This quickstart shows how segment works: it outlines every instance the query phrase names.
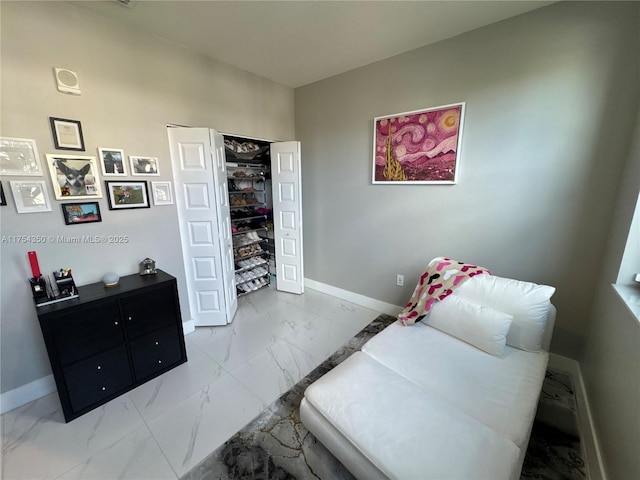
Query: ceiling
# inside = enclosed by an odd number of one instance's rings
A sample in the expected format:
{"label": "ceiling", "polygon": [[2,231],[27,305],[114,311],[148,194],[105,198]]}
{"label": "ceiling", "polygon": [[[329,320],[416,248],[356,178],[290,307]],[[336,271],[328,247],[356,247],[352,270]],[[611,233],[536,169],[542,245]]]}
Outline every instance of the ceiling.
{"label": "ceiling", "polygon": [[427,1],[368,1],[362,0],[340,1],[274,1],[270,0],[242,1],[138,0],[125,7],[116,0],[102,1],[72,1],[77,5],[109,18],[125,23],[139,31],[154,35],[276,82],[295,88],[429,44],[554,3],[550,1],[459,1],[455,0]]}

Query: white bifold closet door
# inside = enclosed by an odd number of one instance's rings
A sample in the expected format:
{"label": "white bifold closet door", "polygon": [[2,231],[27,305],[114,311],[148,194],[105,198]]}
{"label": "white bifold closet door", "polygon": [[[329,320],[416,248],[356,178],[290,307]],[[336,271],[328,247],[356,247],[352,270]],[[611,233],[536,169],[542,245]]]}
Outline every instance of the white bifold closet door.
{"label": "white bifold closet door", "polygon": [[172,161],[183,256],[191,315],[196,326],[223,325],[231,322],[237,308],[237,296],[234,278],[234,264],[231,235],[227,177],[223,137],[215,131],[204,128],[168,128]]}
{"label": "white bifold closet door", "polygon": [[[237,292],[235,286],[235,273],[231,233],[227,175],[223,136],[214,130],[203,128],[168,128],[169,139],[175,184],[177,206],[190,309],[196,326],[223,325],[231,322],[237,309]],[[276,279],[276,288],[281,291],[301,294],[304,290],[303,252],[302,248],[301,163],[299,142],[271,143],[271,162],[274,233],[277,272]]]}
{"label": "white bifold closet door", "polygon": [[273,211],[277,274],[276,278],[277,290],[300,294],[304,292],[303,246],[302,227],[301,182],[301,166],[300,141],[271,143],[271,164]]}

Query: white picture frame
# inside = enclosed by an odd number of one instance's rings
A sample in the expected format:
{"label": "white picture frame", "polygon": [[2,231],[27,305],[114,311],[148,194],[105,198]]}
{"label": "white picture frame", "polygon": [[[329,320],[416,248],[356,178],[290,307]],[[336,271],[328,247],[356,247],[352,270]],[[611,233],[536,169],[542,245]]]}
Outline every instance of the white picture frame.
{"label": "white picture frame", "polygon": [[133,156],[129,156],[130,161],[131,175],[134,176],[159,176],[159,163],[157,157]]}
{"label": "white picture frame", "polygon": [[4,137],[0,137],[0,176],[43,176],[43,171],[35,139]]}
{"label": "white picture frame", "polygon": [[372,184],[384,185],[427,184],[456,185],[459,180],[462,138],[465,109],[465,102],[458,103],[399,113],[374,118],[373,133]]}
{"label": "white picture frame", "polygon": [[103,196],[97,164],[94,156],[78,155],[48,154],[46,156],[50,175],[56,199],[69,201],[102,198]]}
{"label": "white picture frame", "polygon": [[161,181],[163,182],[151,182],[152,188],[153,200],[154,206],[171,205],[174,203],[173,198],[172,186],[171,182]]}
{"label": "white picture frame", "polygon": [[112,148],[108,148],[98,147],[99,157],[99,163],[100,163],[103,176],[114,176],[118,177],[127,176],[126,169],[126,164],[124,152],[122,149]]}
{"label": "white picture frame", "polygon": [[52,210],[48,192],[45,180],[28,180],[24,181],[10,181],[10,186],[16,207],[17,213],[35,213],[51,211]]}

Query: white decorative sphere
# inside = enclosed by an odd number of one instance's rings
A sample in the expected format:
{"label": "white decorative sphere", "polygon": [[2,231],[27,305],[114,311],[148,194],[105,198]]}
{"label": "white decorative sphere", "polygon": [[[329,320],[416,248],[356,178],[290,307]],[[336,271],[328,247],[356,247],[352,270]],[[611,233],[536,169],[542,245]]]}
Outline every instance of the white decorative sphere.
{"label": "white decorative sphere", "polygon": [[119,280],[119,275],[110,271],[103,276],[102,280],[105,286],[108,287],[116,286],[118,284]]}

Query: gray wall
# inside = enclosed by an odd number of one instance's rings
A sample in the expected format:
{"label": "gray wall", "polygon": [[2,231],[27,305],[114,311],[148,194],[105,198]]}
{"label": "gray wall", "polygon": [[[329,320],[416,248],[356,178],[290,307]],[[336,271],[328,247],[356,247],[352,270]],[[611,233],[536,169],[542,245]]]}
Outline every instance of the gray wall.
{"label": "gray wall", "polygon": [[[250,136],[288,140],[294,138],[294,102],[293,90],[152,37],[143,35],[66,2],[1,2],[1,136],[35,138],[41,156],[55,152],[49,125],[49,116],[81,120],[87,150],[79,153],[96,156],[98,147],[123,148],[126,155],[157,156],[160,162],[160,177],[132,177],[141,180],[172,180],[166,127],[168,123],[211,127],[220,131]],[[70,266],[79,285],[99,281],[108,270],[124,275],[136,272],[140,261],[148,256],[156,260],[159,267],[178,277],[184,321],[190,318],[186,293],[175,205],[139,210],[109,211],[105,198],[100,199],[103,222],[72,227],[64,225],[60,204],[50,194],[53,212],[18,215],[9,193],[9,205],[0,208],[1,235],[128,235],[129,243],[122,245],[68,245],[52,243],[41,245],[1,243],[0,391],[5,392],[50,374],[50,369],[26,279],[30,275],[26,251],[37,250],[43,272]],[[75,97],[56,92],[53,66],[68,68],[78,73],[83,96]],[[2,177],[6,194],[10,181],[21,177]],[[47,173],[43,178],[52,187]]]}
{"label": "gray wall", "polygon": [[[563,2],[295,90],[296,133],[303,146],[303,198],[305,225],[305,274],[309,278],[397,305],[405,304],[429,259],[441,255],[486,266],[498,275],[553,285],[558,313],[552,351],[576,359],[583,345],[598,272],[602,261],[608,229],[629,146],[638,97],[638,14],[640,6],[636,3],[598,2]],[[374,117],[452,103],[466,101],[459,184],[452,186],[371,185],[372,125]],[[405,274],[405,288],[395,286],[396,273]]]}
{"label": "gray wall", "polygon": [[[635,132],[635,141],[629,154],[623,182],[620,186],[618,200],[614,210],[606,256],[600,274],[584,352],[580,359],[581,368],[607,473],[610,479],[640,479],[640,378],[640,323],[610,286],[616,279],[640,187],[640,107]],[[636,248],[639,237],[636,231]]]}
{"label": "gray wall", "polygon": [[[617,276],[616,283],[629,286],[638,286],[635,280],[636,275],[640,272],[640,196],[636,201],[635,210],[631,224],[627,241],[622,260],[620,263],[620,269]],[[624,205],[633,205],[633,198],[624,198]],[[637,152],[635,158],[640,158],[640,152]],[[640,150],[637,146],[635,150]]]}

